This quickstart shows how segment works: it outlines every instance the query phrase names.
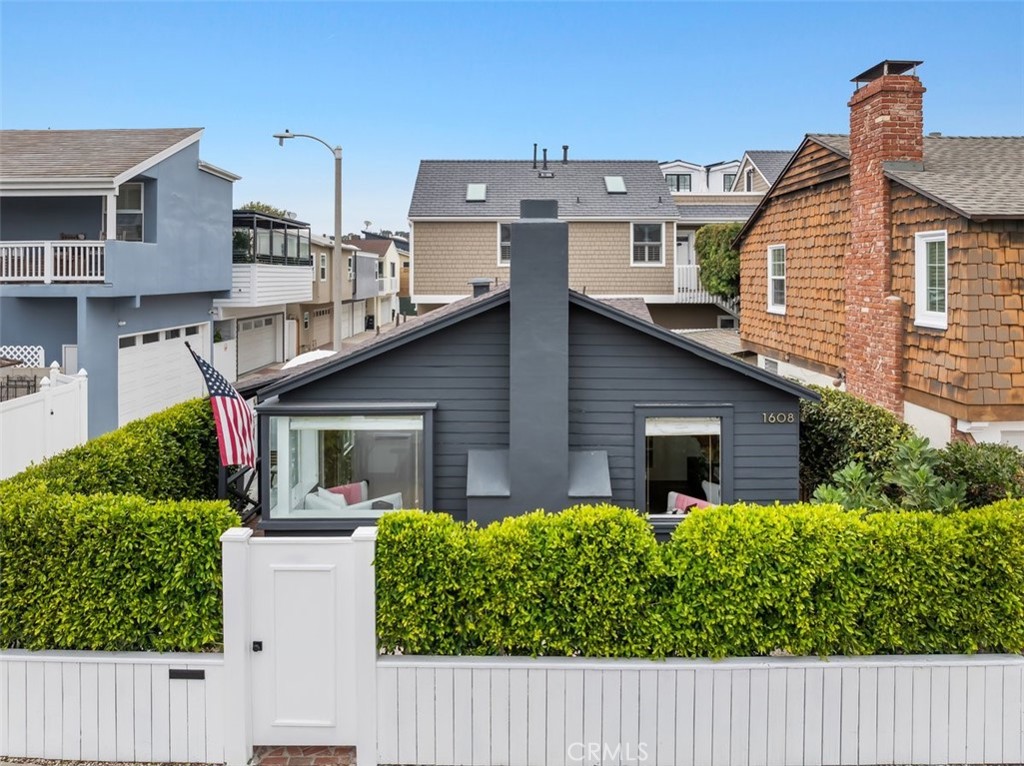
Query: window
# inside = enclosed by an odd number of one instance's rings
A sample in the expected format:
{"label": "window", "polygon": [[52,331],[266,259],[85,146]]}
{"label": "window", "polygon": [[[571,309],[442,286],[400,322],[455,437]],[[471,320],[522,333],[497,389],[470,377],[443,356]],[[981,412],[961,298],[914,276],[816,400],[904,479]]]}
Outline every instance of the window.
{"label": "window", "polygon": [[137,336],[125,336],[119,338],[118,344],[119,348],[127,348],[134,347],[136,344]]}
{"label": "window", "polygon": [[165,340],[170,340],[179,338],[181,334],[181,329],[172,329],[164,332]]}
{"label": "window", "polygon": [[784,314],[786,303],[786,245],[776,245],[768,247],[768,285],[767,310],[771,313]]}
{"label": "window", "polygon": [[353,263],[353,256],[348,256],[347,261],[347,265],[348,279],[349,281],[353,280],[354,276]]}
{"label": "window", "polygon": [[310,316],[308,311],[303,312],[303,329],[309,329]]}
{"label": "window", "polygon": [[666,177],[669,187],[672,192],[687,192],[692,191],[692,174],[667,174]]}
{"label": "window", "polygon": [[499,265],[509,265],[510,261],[511,245],[511,228],[510,224],[499,224],[499,250],[498,261]]}
{"label": "window", "polygon": [[149,344],[159,342],[160,338],[160,332],[154,332],[152,333],[147,333],[142,335],[142,340],[143,344]]}
{"label": "window", "polygon": [[717,325],[718,329],[737,329],[738,326],[736,317],[729,315],[717,315]]}
{"label": "window", "polygon": [[[681,499],[684,506],[696,501],[718,504],[722,502],[723,470],[722,418],[695,412],[691,415],[679,416],[681,408],[674,413],[667,408],[664,415],[652,416],[643,413],[639,426],[643,452],[643,503],[648,513],[682,510],[678,504]],[[669,508],[670,497],[675,503],[675,507]]]}
{"label": "window", "polygon": [[319,277],[321,282],[326,281],[327,277],[327,261],[328,257],[327,254],[320,254],[319,265]]}
{"label": "window", "polygon": [[734,184],[736,178],[736,174],[723,174],[723,191],[727,192],[731,191]]}
{"label": "window", "polygon": [[118,190],[117,203],[116,239],[125,241],[142,242],[144,234],[143,183],[127,183],[121,185]]}
{"label": "window", "polygon": [[396,264],[392,262],[390,265],[390,275],[393,279],[396,275]]}
{"label": "window", "polygon": [[270,477],[270,518],[294,517],[340,519],[374,518],[389,510],[428,507],[427,487],[428,465],[426,450],[429,415],[422,412],[405,414],[381,413],[270,417],[270,466],[276,466]]}
{"label": "window", "polygon": [[662,254],[662,224],[632,224],[632,265],[663,265]]}
{"label": "window", "polygon": [[947,238],[946,231],[921,232],[915,235],[915,325],[940,329],[947,329],[947,301],[948,279]]}
{"label": "window", "polygon": [[745,176],[745,192],[753,192],[753,169],[747,169]]}
{"label": "window", "polygon": [[487,185],[484,183],[467,183],[466,202],[486,202],[486,191]]}
{"label": "window", "polygon": [[200,327],[198,326],[190,326],[185,329],[185,336],[191,336],[199,334]]}

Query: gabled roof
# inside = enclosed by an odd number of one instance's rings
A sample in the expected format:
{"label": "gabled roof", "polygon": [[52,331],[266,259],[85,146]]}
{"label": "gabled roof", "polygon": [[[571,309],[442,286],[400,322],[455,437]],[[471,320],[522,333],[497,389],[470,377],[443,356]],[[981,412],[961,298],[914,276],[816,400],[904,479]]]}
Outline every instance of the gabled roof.
{"label": "gabled roof", "polygon": [[346,244],[351,245],[362,251],[372,253],[378,256],[384,256],[391,248],[394,242],[390,239],[367,239],[351,238],[342,240]]}
{"label": "gabled roof", "polygon": [[795,153],[789,150],[748,150],[745,154],[767,183],[772,186]]}
{"label": "gabled roof", "polygon": [[[274,380],[259,392],[259,399],[263,401],[315,381],[418,339],[429,335],[509,302],[510,292],[506,284],[479,296],[462,299],[415,318],[343,355],[337,355],[297,368],[293,374]],[[744,362],[659,326],[634,310],[632,302],[604,301],[568,290],[569,303],[586,309],[709,361],[737,372],[795,396],[807,399],[819,399],[816,393],[794,382]]]}
{"label": "gabled roof", "polygon": [[[423,160],[420,165],[409,211],[409,218],[499,218],[518,219],[520,201],[526,199],[557,199],[560,216],[564,219],[585,218],[675,218],[675,207],[658,163],[654,161],[571,160],[567,163],[549,160],[547,171],[543,171],[541,163],[534,170],[532,161],[504,160]],[[606,176],[621,176],[625,184],[626,194],[608,194],[604,180]],[[487,184],[485,201],[471,202],[466,201],[468,184]],[[544,172],[550,173],[552,178],[539,177]]]}
{"label": "gabled roof", "polygon": [[91,179],[113,181],[128,174],[135,175],[148,161],[199,140],[202,128],[176,128],[170,129],[66,130],[0,130],[0,181],[27,180]]}

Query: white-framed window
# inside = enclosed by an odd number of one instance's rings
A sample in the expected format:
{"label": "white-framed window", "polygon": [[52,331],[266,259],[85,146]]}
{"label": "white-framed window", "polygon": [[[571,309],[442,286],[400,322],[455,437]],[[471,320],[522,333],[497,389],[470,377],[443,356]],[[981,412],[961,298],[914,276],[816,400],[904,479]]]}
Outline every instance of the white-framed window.
{"label": "white-framed window", "polygon": [[767,255],[768,285],[767,294],[767,309],[769,313],[784,314],[786,305],[786,248],[784,244],[768,246]]}
{"label": "white-framed window", "polygon": [[[144,241],[144,188],[141,182],[124,183],[119,187],[116,205],[117,211],[115,240],[138,242]],[[105,226],[107,209],[106,202],[107,197],[103,197],[103,221]]]}
{"label": "white-framed window", "polygon": [[670,191],[675,192],[688,192],[692,191],[692,174],[686,173],[681,173],[677,174],[666,174],[666,179],[668,183]]}
{"label": "white-framed window", "polygon": [[390,275],[393,279],[396,275],[396,265],[394,262],[390,263]]}
{"label": "white-framed window", "polygon": [[302,330],[309,330],[309,311],[302,311]]}
{"label": "white-framed window", "polygon": [[507,223],[498,223],[498,265],[507,266],[510,264],[511,245],[511,225]]}
{"label": "white-framed window", "polygon": [[633,223],[631,227],[631,263],[635,266],[664,266],[663,249],[663,223]]}
{"label": "white-framed window", "polygon": [[320,254],[319,259],[319,278],[321,282],[327,281],[327,260],[328,258],[327,254]]}
{"label": "white-framed window", "polygon": [[732,188],[735,181],[736,174],[723,174],[723,191],[729,192]]}
{"label": "white-framed window", "polygon": [[918,232],[915,236],[915,325],[939,329],[947,329],[948,274],[947,231]]}

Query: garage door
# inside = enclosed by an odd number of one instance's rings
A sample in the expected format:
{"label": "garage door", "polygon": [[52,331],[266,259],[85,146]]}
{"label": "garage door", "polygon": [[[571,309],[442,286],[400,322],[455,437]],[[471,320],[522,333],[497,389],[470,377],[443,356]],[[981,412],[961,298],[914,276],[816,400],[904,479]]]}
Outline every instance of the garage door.
{"label": "garage door", "polygon": [[278,361],[277,350],[281,330],[277,316],[238,320],[237,327],[238,359],[238,375],[260,368]]}
{"label": "garage door", "polygon": [[120,336],[118,356],[118,421],[120,425],[164,409],[174,404],[203,395],[206,391],[200,372],[183,343],[187,340],[203,358],[209,359],[208,325],[202,324],[143,333]]}
{"label": "garage door", "polygon": [[312,337],[311,348],[317,348],[331,343],[333,315],[331,307],[330,308],[318,309],[313,312],[312,329]]}

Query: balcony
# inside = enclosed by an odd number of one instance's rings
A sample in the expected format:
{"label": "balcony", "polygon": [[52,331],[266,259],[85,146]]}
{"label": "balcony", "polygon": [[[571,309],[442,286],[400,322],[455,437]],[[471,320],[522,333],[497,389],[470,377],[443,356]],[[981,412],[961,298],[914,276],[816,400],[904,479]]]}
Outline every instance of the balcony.
{"label": "balcony", "polygon": [[677,303],[710,304],[719,301],[704,288],[700,279],[700,265],[676,265],[675,270],[675,294]]}
{"label": "balcony", "polygon": [[398,277],[378,277],[377,282],[379,295],[386,295],[398,293]]}
{"label": "balcony", "polygon": [[14,241],[0,242],[0,283],[76,283],[103,282],[105,277],[105,242],[96,240],[72,240],[42,241]]}
{"label": "balcony", "polygon": [[313,260],[310,250],[310,236],[308,224],[298,221],[247,210],[236,210],[233,214],[232,253],[232,282],[230,298],[214,300],[214,306],[245,308],[312,301],[313,292]]}

